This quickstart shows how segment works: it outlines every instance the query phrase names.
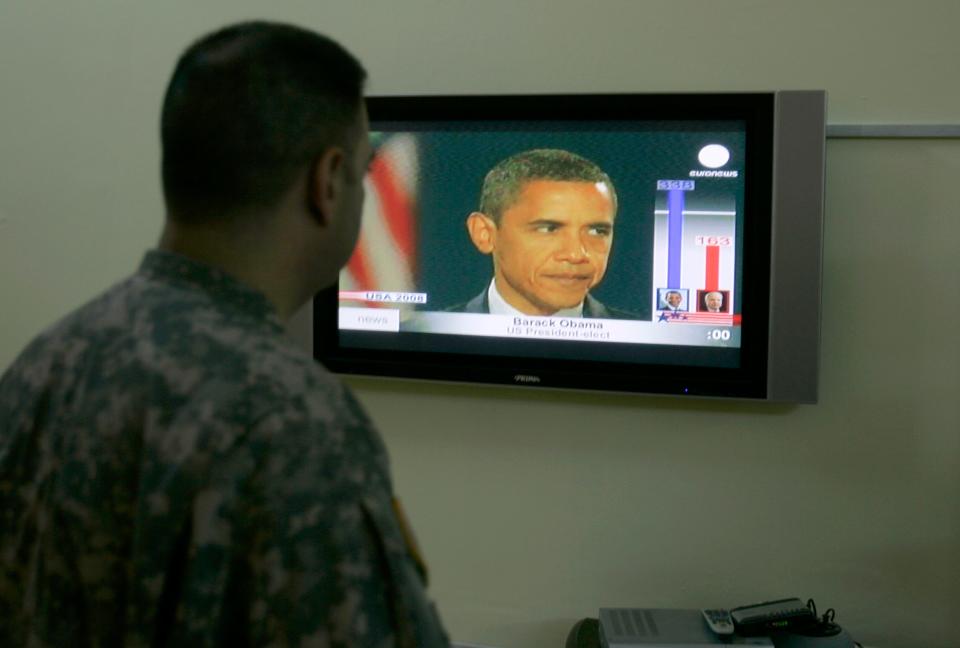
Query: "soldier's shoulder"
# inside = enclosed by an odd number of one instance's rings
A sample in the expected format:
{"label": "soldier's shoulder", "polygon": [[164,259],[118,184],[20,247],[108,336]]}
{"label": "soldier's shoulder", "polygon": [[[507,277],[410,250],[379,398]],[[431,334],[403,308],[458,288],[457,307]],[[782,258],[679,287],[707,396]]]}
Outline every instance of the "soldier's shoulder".
{"label": "soldier's shoulder", "polygon": [[78,360],[85,350],[95,345],[98,332],[113,339],[126,335],[129,330],[129,320],[120,316],[131,289],[131,277],[118,283],[62,316],[35,335],[20,352],[10,367],[7,374],[30,369],[35,373],[42,371],[43,367],[52,362],[59,362],[61,370],[69,370],[71,362]]}
{"label": "soldier's shoulder", "polygon": [[311,355],[284,336],[275,336],[263,341],[263,346],[254,350],[249,357],[249,370],[247,378],[250,383],[260,385],[275,397],[276,408],[285,410],[291,415],[301,415],[315,421],[324,422],[351,420],[362,418],[362,414],[349,391],[339,378],[314,359]]}

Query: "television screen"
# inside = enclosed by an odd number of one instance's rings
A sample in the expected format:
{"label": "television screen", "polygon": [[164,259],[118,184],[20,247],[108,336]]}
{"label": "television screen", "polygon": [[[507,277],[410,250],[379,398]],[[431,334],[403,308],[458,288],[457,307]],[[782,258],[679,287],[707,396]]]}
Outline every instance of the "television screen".
{"label": "television screen", "polygon": [[338,371],[383,375],[578,388],[766,398],[770,308],[775,100],[773,94],[729,95],[594,95],[503,97],[397,97],[368,100],[375,155],[366,180],[366,201],[359,243],[335,288],[315,300],[315,346],[317,357]]}

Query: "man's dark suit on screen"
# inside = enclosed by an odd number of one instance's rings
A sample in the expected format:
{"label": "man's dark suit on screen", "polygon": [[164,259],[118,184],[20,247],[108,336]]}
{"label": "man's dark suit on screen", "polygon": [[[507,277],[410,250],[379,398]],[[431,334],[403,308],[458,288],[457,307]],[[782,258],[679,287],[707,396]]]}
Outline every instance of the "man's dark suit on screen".
{"label": "man's dark suit on screen", "polygon": [[[611,319],[638,319],[638,315],[619,309],[606,306],[598,300],[587,294],[584,300],[582,318]],[[488,294],[488,288],[483,291],[468,302],[449,308],[449,312],[460,312],[486,314],[490,313]]]}

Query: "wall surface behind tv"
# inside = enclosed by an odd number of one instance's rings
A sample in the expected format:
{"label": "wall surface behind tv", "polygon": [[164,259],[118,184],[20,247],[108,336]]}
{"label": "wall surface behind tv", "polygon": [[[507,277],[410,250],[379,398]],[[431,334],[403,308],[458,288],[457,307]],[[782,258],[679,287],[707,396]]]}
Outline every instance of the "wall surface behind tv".
{"label": "wall surface behind tv", "polygon": [[[691,607],[731,605],[784,596],[813,597],[864,643],[890,648],[955,646],[960,584],[960,231],[955,190],[960,174],[960,140],[830,140],[828,152],[821,399],[817,406],[785,406],[354,380],[392,452],[396,481],[432,567],[434,596],[456,641],[535,648],[561,645],[570,624],[604,606]],[[131,270],[158,235],[163,213],[158,183],[158,110],[165,82],[179,50],[203,31],[240,18],[265,17],[295,21],[334,35],[365,61],[374,93],[731,90],[827,88],[831,123],[959,123],[960,2],[945,1],[611,0],[449,0],[282,2],[133,3],[104,0],[73,4],[6,0],[0,10],[0,364],[3,369],[36,331]]]}

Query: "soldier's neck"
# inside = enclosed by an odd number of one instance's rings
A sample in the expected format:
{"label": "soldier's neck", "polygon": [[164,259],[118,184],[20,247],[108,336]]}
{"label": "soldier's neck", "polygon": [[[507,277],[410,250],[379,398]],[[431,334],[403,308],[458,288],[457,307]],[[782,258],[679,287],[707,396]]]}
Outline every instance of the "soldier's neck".
{"label": "soldier's neck", "polygon": [[272,244],[269,231],[251,231],[247,229],[228,228],[217,225],[186,225],[167,220],[158,245],[160,249],[176,253],[220,269],[241,282],[264,294],[276,309],[281,320],[286,321],[300,305],[297,287],[289,285],[289,274],[283,271],[283,260],[272,258],[279,246]]}

